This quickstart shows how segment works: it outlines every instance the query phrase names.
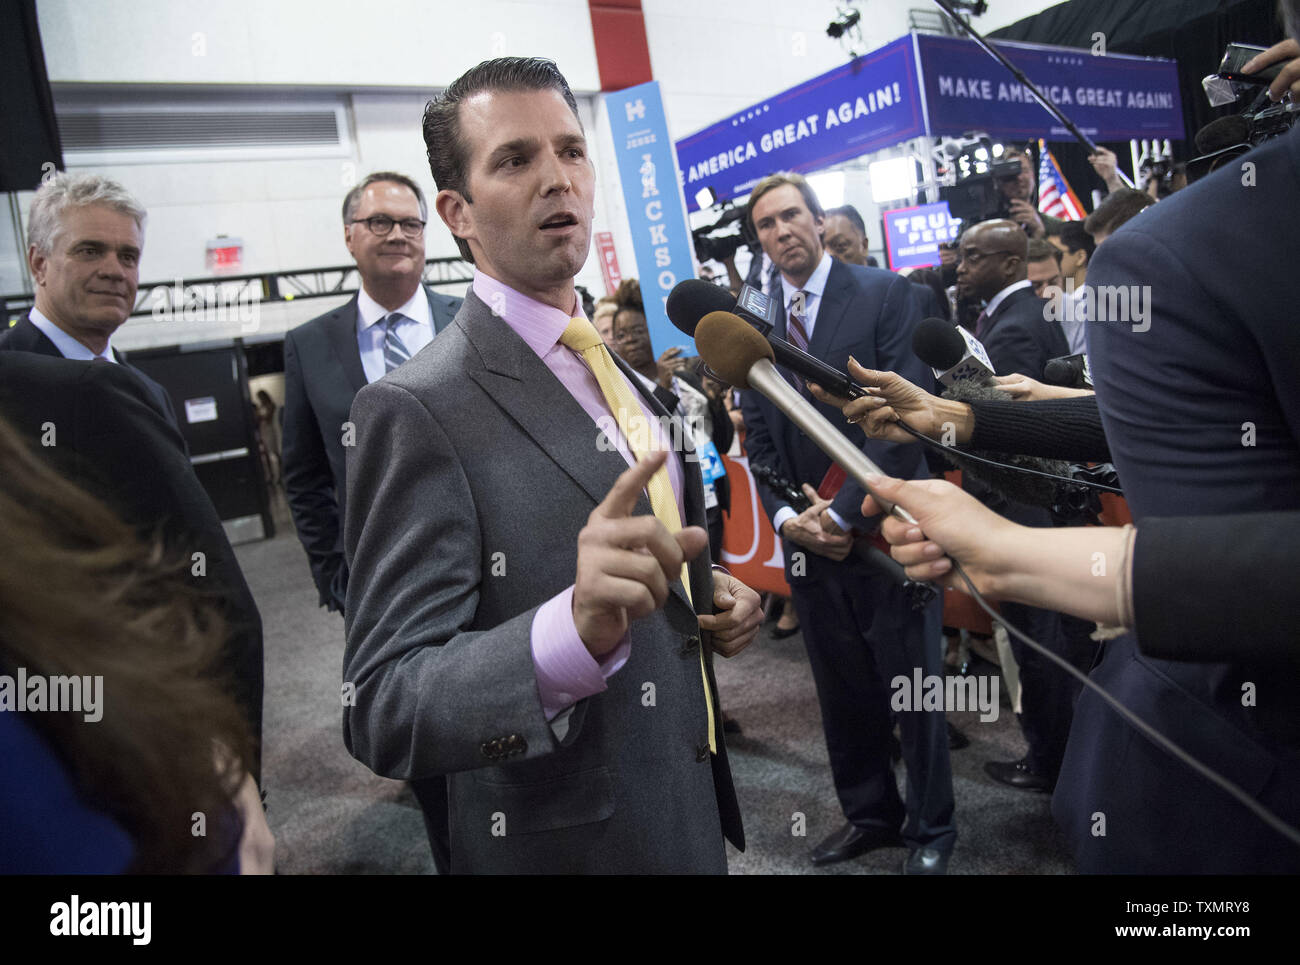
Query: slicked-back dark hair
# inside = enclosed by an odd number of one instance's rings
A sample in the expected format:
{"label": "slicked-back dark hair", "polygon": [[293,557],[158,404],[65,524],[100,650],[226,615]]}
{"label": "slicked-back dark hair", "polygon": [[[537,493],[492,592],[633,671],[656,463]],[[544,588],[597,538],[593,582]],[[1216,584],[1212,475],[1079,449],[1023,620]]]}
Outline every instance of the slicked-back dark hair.
{"label": "slicked-back dark hair", "polygon": [[[468,187],[468,149],[461,136],[459,109],[465,99],[482,92],[554,90],[560,93],[582,127],[576,100],[566,80],[552,60],[533,57],[504,57],[482,62],[464,73],[439,95],[427,103],[423,114],[422,127],[431,173],[438,191],[455,190],[469,203],[473,203]],[[453,235],[463,258],[473,264],[473,257],[466,241]]]}

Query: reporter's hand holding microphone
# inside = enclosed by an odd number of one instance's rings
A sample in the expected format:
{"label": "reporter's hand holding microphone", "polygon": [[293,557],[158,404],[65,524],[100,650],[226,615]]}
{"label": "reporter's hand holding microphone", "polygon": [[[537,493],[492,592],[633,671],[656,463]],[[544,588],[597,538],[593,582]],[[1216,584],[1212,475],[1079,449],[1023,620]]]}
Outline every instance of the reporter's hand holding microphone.
{"label": "reporter's hand holding microphone", "polygon": [[[904,568],[909,579],[934,581],[966,592],[967,588],[952,566],[955,559],[982,595],[994,600],[1008,600],[1069,613],[1107,625],[1130,623],[1132,527],[1093,527],[1047,530],[1022,526],[999,516],[959,488],[943,480],[905,481],[880,475],[868,481],[872,491],[908,510],[916,520],[915,525],[891,516],[883,517],[882,533],[891,546],[891,554]],[[868,517],[881,512],[873,496],[865,498],[861,512]]]}

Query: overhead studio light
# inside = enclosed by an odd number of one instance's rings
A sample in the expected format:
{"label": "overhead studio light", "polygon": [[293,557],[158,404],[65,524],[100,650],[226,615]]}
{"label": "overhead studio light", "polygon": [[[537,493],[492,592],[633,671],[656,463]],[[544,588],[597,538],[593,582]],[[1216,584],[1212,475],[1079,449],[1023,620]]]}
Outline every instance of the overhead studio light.
{"label": "overhead studio light", "polygon": [[917,182],[915,161],[910,155],[870,162],[869,173],[873,201],[879,204],[902,199],[910,199]]}
{"label": "overhead studio light", "polygon": [[840,206],[844,203],[845,175],[843,171],[831,171],[807,176],[807,181],[814,191],[824,210]]}

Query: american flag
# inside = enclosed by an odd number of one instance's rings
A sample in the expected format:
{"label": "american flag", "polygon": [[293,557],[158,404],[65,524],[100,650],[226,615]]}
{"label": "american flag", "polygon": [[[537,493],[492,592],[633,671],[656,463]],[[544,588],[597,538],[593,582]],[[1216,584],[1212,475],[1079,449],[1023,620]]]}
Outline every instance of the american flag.
{"label": "american flag", "polygon": [[1039,201],[1038,205],[1040,211],[1054,217],[1066,220],[1083,220],[1086,214],[1079,200],[1064,178],[1054,158],[1044,141],[1040,139]]}

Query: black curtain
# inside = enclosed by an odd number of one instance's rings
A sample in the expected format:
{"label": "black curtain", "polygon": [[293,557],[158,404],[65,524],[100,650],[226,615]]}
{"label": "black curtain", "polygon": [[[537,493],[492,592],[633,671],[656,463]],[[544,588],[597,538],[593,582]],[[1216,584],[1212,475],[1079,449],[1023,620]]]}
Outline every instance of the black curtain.
{"label": "black curtain", "polygon": [[63,157],[40,35],[34,0],[0,0],[0,99],[0,115],[4,120],[4,150],[0,152],[0,192],[34,190],[50,167],[42,167],[51,161],[58,170],[63,170]]}
{"label": "black curtain", "polygon": [[[1177,61],[1186,139],[1172,144],[1176,161],[1185,161],[1197,154],[1192,138],[1198,130],[1215,118],[1230,112],[1230,108],[1211,108],[1201,86],[1201,78],[1215,71],[1229,41],[1268,47],[1285,38],[1274,0],[1071,0],[989,34],[991,38],[1091,49],[1095,32],[1105,34],[1107,52],[1170,58]],[[1092,189],[1106,190],[1087,162],[1087,149],[1073,140],[1049,144],[1067,180],[1090,209]],[[1132,176],[1129,143],[1101,142],[1119,156],[1121,167]]]}

